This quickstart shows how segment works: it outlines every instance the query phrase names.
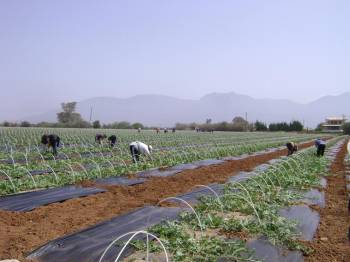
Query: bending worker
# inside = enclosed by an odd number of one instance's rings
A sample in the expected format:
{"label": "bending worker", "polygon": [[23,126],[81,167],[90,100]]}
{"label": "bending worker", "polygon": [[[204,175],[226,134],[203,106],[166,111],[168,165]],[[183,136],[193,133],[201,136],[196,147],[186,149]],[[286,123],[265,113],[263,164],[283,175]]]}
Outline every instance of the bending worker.
{"label": "bending worker", "polygon": [[145,155],[151,159],[151,155],[152,149],[153,149],[151,145],[147,145],[141,142],[137,141],[130,143],[129,148],[130,146],[130,150],[132,157],[132,159],[134,163],[138,162],[140,159],[139,160],[140,155]]}
{"label": "bending worker", "polygon": [[41,139],[41,143],[44,145],[47,145],[48,148],[52,147],[53,154],[56,155],[57,155],[57,147],[59,147],[60,143],[60,137],[54,134],[46,135],[47,134],[43,135]]}
{"label": "bending worker", "polygon": [[104,134],[96,134],[95,138],[95,142],[98,142],[96,143],[101,144],[103,140],[107,138],[108,137]]}
{"label": "bending worker", "polygon": [[117,141],[117,137],[114,135],[112,135],[108,137],[108,141],[110,142],[110,146],[113,147],[114,147]]}
{"label": "bending worker", "polygon": [[324,153],[326,146],[326,142],[323,140],[319,138],[317,138],[315,142],[315,146],[317,149],[317,156],[323,156],[324,154]]}
{"label": "bending worker", "polygon": [[286,146],[288,150],[288,152],[287,156],[291,155],[296,152],[298,151],[298,147],[297,144],[296,144],[293,142],[289,142],[285,144],[287,145]]}

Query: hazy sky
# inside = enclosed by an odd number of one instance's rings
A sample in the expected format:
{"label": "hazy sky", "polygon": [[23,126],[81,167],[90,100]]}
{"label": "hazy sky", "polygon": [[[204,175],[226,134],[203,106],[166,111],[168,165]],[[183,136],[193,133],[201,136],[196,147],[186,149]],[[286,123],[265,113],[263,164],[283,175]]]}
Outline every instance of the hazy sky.
{"label": "hazy sky", "polygon": [[120,0],[102,1],[74,0],[0,0],[0,84],[2,106],[15,104],[19,108],[29,108],[27,104],[35,102],[38,108],[56,107],[59,102],[67,100],[80,100],[96,96],[126,97],[138,94],[151,93],[170,95],[183,98],[198,98],[207,93],[233,91],[257,97],[286,98],[301,102],[306,102],[327,94],[338,94],[349,91],[350,77],[350,1],[295,0],[291,1],[207,0]]}

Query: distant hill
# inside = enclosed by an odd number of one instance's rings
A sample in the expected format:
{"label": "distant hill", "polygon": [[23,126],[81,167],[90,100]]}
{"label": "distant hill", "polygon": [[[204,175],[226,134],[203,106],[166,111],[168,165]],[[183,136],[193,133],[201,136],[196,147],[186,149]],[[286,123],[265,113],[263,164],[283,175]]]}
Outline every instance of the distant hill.
{"label": "distant hill", "polygon": [[[99,120],[104,123],[110,123],[116,121],[140,122],[147,125],[162,126],[171,126],[178,122],[204,122],[207,118],[211,118],[214,122],[223,121],[230,121],[236,116],[244,116],[247,111],[249,121],[261,120],[268,123],[278,121],[290,121],[296,119],[304,122],[307,127],[314,127],[328,116],[340,116],[344,114],[350,117],[350,92],[337,96],[326,96],[307,104],[303,104],[281,99],[257,99],[247,96],[232,92],[228,93],[214,93],[206,95],[198,100],[189,100],[160,95],[140,95],[124,99],[109,97],[97,97],[82,101],[78,103],[77,111],[82,114],[84,119],[89,119],[91,106],[93,110],[92,120]],[[56,121],[56,114],[60,109],[43,114],[24,118],[32,122],[47,121]]]}

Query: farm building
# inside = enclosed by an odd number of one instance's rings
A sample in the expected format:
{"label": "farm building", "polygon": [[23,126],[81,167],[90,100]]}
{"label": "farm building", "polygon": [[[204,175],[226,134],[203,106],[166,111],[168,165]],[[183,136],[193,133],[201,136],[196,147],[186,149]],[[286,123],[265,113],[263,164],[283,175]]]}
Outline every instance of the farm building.
{"label": "farm building", "polygon": [[325,123],[322,124],[322,130],[325,132],[342,132],[342,126],[345,122],[346,120],[347,119],[343,116],[339,117],[327,117]]}

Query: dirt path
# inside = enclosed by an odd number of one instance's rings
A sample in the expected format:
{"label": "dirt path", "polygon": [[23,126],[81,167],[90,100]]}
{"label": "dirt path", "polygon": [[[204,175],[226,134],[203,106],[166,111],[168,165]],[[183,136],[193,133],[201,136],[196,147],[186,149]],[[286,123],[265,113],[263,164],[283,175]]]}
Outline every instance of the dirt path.
{"label": "dirt path", "polygon": [[[125,213],[139,207],[149,204],[156,204],[162,199],[166,197],[173,196],[190,191],[195,186],[199,184],[222,183],[226,182],[228,178],[240,171],[248,171],[261,164],[286,154],[287,150],[281,150],[272,153],[268,153],[258,156],[254,156],[239,160],[227,161],[223,164],[184,171],[172,177],[156,178],[151,178],[142,184],[134,186],[112,186],[108,187],[108,192],[81,198],[69,200],[62,203],[57,203],[42,207],[26,213],[0,211],[0,259],[16,258],[22,260],[27,253],[51,240],[77,231],[114,217],[119,214]],[[312,146],[313,142],[300,144],[300,148],[304,148]]]}
{"label": "dirt path", "polygon": [[327,178],[328,185],[325,192],[326,194],[326,207],[319,210],[321,217],[321,221],[314,242],[310,245],[315,251],[313,254],[305,258],[305,261],[339,262],[343,261],[350,262],[350,243],[348,240],[348,231],[350,224],[350,215],[347,208],[348,206],[349,194],[346,189],[345,168],[344,158],[347,153],[346,142],[337,155],[335,160],[331,166],[331,171],[332,175]]}

